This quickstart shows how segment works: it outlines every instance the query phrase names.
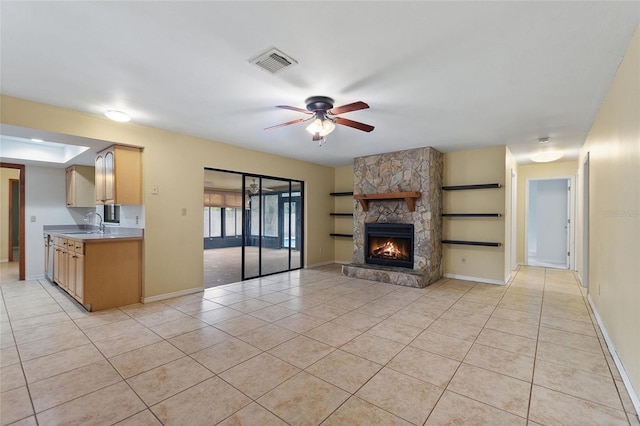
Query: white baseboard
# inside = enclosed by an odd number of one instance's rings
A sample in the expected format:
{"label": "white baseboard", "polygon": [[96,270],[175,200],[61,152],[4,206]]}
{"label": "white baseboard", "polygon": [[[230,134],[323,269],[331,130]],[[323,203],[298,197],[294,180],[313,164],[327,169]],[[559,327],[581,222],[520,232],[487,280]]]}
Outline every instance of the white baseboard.
{"label": "white baseboard", "polygon": [[44,279],[46,278],[44,274],[38,274],[40,275],[36,275],[26,276],[25,279],[27,281],[32,281]]}
{"label": "white baseboard", "polygon": [[303,268],[312,268],[336,263],[338,262],[332,261],[327,261],[325,262],[321,262],[309,265],[307,265]]}
{"label": "white baseboard", "polygon": [[635,408],[637,414],[640,416],[640,401],[634,389],[628,376],[611,340],[608,335],[600,316],[596,309],[593,301],[588,294],[587,299],[591,307],[599,327],[603,335],[609,349],[609,351],[617,367],[626,389]]}
{"label": "white baseboard", "polygon": [[[509,282],[507,278],[503,281],[484,278],[467,276],[455,274],[444,273],[443,276],[447,278],[459,279],[461,280],[479,282],[491,284],[501,285],[505,285]],[[507,276],[510,277],[510,274]]]}
{"label": "white baseboard", "polygon": [[579,274],[577,270],[575,275],[576,275],[581,286],[585,288],[587,288],[587,285],[584,284],[584,281],[580,274]]}
{"label": "white baseboard", "polygon": [[6,259],[0,259],[0,263],[7,263],[9,262],[8,258],[4,258]]}
{"label": "white baseboard", "polygon": [[144,297],[142,299],[142,303],[149,303],[168,299],[200,292],[204,291],[204,286],[200,287],[192,288],[174,292],[157,295],[156,296]]}

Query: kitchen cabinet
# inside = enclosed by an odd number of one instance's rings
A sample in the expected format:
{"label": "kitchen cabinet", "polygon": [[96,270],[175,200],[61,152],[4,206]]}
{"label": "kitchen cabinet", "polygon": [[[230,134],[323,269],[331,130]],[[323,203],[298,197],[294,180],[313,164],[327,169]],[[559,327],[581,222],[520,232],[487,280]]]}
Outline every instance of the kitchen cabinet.
{"label": "kitchen cabinet", "polygon": [[68,293],[81,302],[82,302],[84,286],[84,245],[83,243],[71,240],[67,240],[67,279],[66,281]]}
{"label": "kitchen cabinet", "polygon": [[142,149],[118,145],[114,145],[96,154],[95,163],[95,204],[142,204]]}
{"label": "kitchen cabinet", "polygon": [[95,168],[90,166],[72,165],[66,169],[66,203],[67,207],[95,207]]}
{"label": "kitchen cabinet", "polygon": [[81,238],[65,238],[57,236],[54,239],[54,282],[90,311],[94,311],[132,304],[140,302],[141,296],[142,272],[142,238],[119,238],[89,239],[83,242]]}
{"label": "kitchen cabinet", "polygon": [[66,290],[68,287],[68,258],[67,239],[59,237],[54,237],[54,282],[62,288]]}
{"label": "kitchen cabinet", "polygon": [[49,234],[45,234],[44,237],[44,242],[45,250],[44,254],[45,264],[44,262],[45,270],[45,277],[50,277],[52,272],[53,272],[50,268],[50,264],[51,258],[50,260],[51,252],[51,246],[52,242]]}

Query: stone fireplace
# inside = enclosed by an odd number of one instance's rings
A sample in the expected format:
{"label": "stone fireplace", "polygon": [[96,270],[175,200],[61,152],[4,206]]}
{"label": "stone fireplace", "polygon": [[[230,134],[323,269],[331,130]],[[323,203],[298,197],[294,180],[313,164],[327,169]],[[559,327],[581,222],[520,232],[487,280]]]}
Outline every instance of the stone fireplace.
{"label": "stone fireplace", "polygon": [[[415,287],[424,287],[441,278],[442,200],[443,154],[430,147],[408,150],[355,158],[354,163],[354,198],[367,197],[367,202],[354,201],[354,246],[353,263],[343,266],[343,275]],[[388,236],[381,235],[387,230],[396,232],[404,228],[405,235],[387,245]],[[408,236],[408,228],[412,228],[411,237]]]}

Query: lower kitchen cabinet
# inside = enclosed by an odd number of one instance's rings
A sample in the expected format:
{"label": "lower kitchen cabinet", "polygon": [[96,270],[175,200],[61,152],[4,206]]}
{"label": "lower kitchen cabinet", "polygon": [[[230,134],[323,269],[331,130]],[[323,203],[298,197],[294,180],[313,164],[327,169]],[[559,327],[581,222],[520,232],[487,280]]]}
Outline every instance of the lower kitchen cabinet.
{"label": "lower kitchen cabinet", "polygon": [[141,296],[142,268],[142,239],[135,239],[117,238],[80,241],[58,237],[54,238],[54,281],[58,285],[90,311],[94,311],[132,304],[140,302]]}

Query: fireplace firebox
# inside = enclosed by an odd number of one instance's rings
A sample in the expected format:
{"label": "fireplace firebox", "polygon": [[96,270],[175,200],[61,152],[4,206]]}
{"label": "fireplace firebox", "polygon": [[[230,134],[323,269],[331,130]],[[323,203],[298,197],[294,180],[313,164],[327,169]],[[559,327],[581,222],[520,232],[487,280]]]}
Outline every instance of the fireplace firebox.
{"label": "fireplace firebox", "polygon": [[414,228],[413,224],[389,223],[365,223],[365,263],[396,267],[413,268],[413,264]]}

